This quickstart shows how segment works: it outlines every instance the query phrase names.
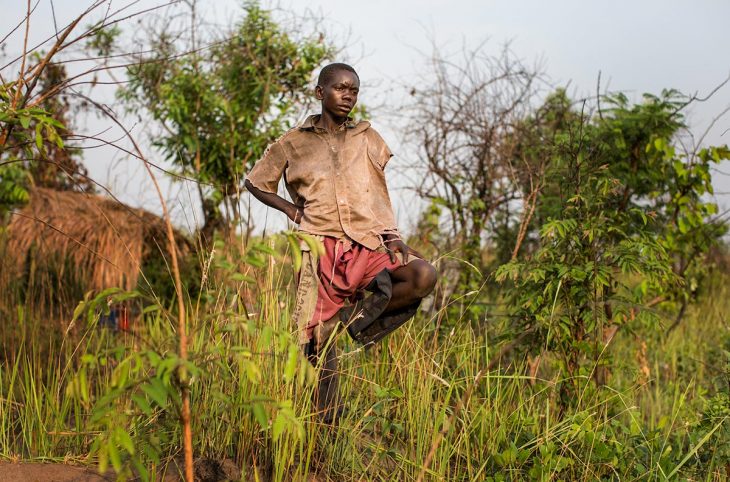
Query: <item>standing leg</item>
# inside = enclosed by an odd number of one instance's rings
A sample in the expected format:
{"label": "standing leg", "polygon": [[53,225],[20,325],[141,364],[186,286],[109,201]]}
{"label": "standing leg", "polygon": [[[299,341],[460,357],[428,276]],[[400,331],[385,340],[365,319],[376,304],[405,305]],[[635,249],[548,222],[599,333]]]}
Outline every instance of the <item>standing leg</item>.
{"label": "standing leg", "polygon": [[337,316],[317,326],[313,334],[313,338],[310,343],[311,349],[308,358],[315,368],[319,365],[317,385],[314,394],[314,403],[320,419],[326,424],[334,424],[339,414],[342,410],[339,389],[339,378],[337,350],[334,335],[336,326],[339,321]]}
{"label": "standing leg", "polygon": [[334,424],[341,410],[341,401],[339,391],[339,377],[337,351],[335,343],[331,343],[325,347],[318,377],[317,390],[315,396],[315,402],[317,410],[322,421],[326,424]]}

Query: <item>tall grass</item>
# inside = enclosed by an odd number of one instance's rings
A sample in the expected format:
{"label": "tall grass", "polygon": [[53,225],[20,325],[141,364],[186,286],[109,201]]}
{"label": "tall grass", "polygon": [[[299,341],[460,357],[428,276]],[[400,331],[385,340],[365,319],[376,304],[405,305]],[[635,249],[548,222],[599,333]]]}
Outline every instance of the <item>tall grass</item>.
{"label": "tall grass", "polygon": [[[341,352],[341,388],[348,410],[335,427],[322,425],[311,403],[315,372],[301,356],[290,332],[293,295],[290,266],[273,255],[260,268],[246,268],[242,275],[221,277],[208,269],[203,294],[188,301],[194,445],[196,456],[234,459],[243,470],[242,480],[304,480],[316,473],[319,480],[415,480],[436,435],[448,421],[457,402],[498,351],[487,336],[489,322],[477,326],[453,319],[436,331],[433,321],[443,313],[421,314],[374,349],[364,350],[342,335],[337,341]],[[662,480],[669,479],[725,480],[729,461],[717,455],[730,440],[729,422],[708,409],[727,388],[729,290],[721,278],[667,338],[652,328],[618,334],[610,348],[613,372],[606,387],[593,389],[586,373],[583,395],[569,412],[559,413],[555,387],[559,381],[548,356],[533,378],[523,357],[515,354],[483,377],[442,441],[426,473],[426,480]],[[154,306],[137,321],[130,334],[98,328],[97,315],[105,300],[89,301],[71,330],[35,316],[30,301],[3,324],[4,350],[0,372],[0,458],[98,464],[104,445],[115,445],[120,463],[136,458],[156,477],[182,452],[176,399],[168,393],[159,404],[145,394],[151,379],[162,379],[166,357],[175,365],[176,321],[166,306]],[[134,457],[124,450],[124,436],[115,433],[121,426],[134,445]],[[148,411],[131,397],[142,393],[147,399]]]}

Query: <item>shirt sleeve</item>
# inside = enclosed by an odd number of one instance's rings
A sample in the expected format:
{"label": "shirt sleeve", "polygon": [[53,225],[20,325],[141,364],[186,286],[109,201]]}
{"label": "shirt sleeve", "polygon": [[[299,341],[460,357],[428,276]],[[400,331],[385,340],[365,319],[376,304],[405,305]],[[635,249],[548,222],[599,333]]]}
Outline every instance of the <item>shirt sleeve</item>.
{"label": "shirt sleeve", "polygon": [[287,159],[284,150],[279,141],[277,141],[267,147],[262,157],[255,164],[249,173],[246,178],[253,186],[262,191],[276,194],[279,182],[282,177],[287,164]]}
{"label": "shirt sleeve", "polygon": [[371,128],[369,129],[368,144],[368,154],[375,163],[383,170],[393,155],[391,151],[383,139],[378,132]]}

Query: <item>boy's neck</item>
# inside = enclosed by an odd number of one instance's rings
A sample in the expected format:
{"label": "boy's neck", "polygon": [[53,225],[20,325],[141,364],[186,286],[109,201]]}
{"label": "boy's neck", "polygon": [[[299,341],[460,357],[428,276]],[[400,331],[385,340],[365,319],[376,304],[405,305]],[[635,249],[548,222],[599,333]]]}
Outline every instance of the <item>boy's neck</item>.
{"label": "boy's neck", "polygon": [[346,123],[349,119],[348,117],[337,117],[325,112],[322,112],[319,117],[319,118],[315,123],[316,126],[331,132],[337,131],[342,125]]}

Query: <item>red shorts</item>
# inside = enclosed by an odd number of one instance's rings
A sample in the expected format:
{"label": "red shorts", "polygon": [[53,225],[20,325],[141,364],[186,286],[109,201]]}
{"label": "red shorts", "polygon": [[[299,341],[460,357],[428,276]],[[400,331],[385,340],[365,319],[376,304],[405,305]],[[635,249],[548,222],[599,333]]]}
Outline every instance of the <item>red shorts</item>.
{"label": "red shorts", "polygon": [[352,242],[348,249],[348,243],[332,237],[324,237],[324,254],[319,257],[318,268],[318,295],[313,317],[307,327],[308,334],[321,321],[327,320],[336,315],[347,299],[352,300],[357,292],[367,287],[376,275],[384,269],[395,270],[402,265],[400,255],[396,257],[396,262],[392,262],[388,253],[378,250],[371,250],[359,244]]}

